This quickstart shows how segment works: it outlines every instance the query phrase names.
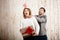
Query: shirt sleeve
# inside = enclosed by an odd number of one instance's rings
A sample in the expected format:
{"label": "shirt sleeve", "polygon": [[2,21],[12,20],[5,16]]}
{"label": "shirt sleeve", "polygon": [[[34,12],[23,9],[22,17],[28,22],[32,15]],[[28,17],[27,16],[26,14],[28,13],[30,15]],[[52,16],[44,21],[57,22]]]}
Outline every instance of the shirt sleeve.
{"label": "shirt sleeve", "polygon": [[22,29],[23,28],[23,24],[21,19],[20,24],[20,29]]}
{"label": "shirt sleeve", "polygon": [[35,17],[33,17],[33,22],[35,26],[35,30],[37,35],[39,34],[40,28],[38,23]]}
{"label": "shirt sleeve", "polygon": [[47,22],[47,20],[46,16],[42,17],[42,18],[35,16],[37,20],[38,21],[42,23],[43,21],[43,23]]}

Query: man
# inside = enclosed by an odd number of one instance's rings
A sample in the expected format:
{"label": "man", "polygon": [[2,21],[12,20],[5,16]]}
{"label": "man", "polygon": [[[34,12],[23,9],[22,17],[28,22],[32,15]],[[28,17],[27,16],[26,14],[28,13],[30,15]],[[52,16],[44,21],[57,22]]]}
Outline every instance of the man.
{"label": "man", "polygon": [[35,16],[40,26],[40,31],[38,36],[34,38],[36,38],[36,40],[47,40],[46,30],[45,26],[47,21],[46,16],[45,14],[44,16],[45,10],[45,8],[41,7],[39,10],[39,15],[37,15]]}

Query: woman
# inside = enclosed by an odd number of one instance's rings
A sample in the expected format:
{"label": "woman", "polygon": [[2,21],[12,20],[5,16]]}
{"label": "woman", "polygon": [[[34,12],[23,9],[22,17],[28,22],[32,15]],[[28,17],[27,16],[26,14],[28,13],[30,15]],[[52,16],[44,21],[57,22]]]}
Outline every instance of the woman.
{"label": "woman", "polygon": [[39,26],[37,21],[35,17],[31,15],[31,10],[28,8],[24,8],[23,13],[23,17],[24,17],[21,21],[22,25],[21,29],[26,28],[29,26],[31,27],[32,26],[35,32],[33,33],[35,34],[31,33],[33,34],[28,37],[24,38],[24,40],[34,40],[33,36],[37,36],[39,33]]}
{"label": "woman", "polygon": [[41,7],[39,10],[39,15],[36,15],[36,18],[40,26],[40,31],[38,37],[36,37],[36,40],[47,40],[46,29],[45,25],[46,25],[47,20],[46,15],[44,15],[45,12],[45,8]]}

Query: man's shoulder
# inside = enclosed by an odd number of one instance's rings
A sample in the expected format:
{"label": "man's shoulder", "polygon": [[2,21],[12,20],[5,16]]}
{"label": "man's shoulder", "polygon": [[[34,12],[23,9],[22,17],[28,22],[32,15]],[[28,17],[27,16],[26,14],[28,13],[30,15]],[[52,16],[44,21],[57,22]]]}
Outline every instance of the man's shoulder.
{"label": "man's shoulder", "polygon": [[42,16],[45,17],[46,17],[46,15]]}

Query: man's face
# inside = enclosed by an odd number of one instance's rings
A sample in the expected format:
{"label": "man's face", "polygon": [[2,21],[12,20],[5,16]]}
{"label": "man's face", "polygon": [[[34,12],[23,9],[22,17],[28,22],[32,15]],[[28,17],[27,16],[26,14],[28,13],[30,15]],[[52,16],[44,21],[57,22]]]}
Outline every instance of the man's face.
{"label": "man's face", "polygon": [[39,12],[40,15],[43,15],[44,13],[44,9],[40,9]]}

